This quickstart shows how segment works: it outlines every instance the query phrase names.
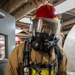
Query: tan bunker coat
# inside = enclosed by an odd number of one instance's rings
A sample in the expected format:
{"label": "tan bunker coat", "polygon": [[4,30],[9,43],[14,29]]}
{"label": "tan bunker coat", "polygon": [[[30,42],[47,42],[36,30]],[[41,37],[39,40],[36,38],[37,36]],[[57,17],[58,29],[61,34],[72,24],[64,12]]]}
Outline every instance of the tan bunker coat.
{"label": "tan bunker coat", "polygon": [[[15,48],[10,56],[10,59],[9,57],[8,61],[7,74],[5,75],[18,75],[18,73],[17,69],[20,64],[23,64],[23,53],[24,47],[24,43],[21,44]],[[53,49],[52,52],[52,58],[51,56],[50,60],[48,59],[48,55],[47,55],[43,53],[42,53],[32,50],[31,55],[32,60],[35,62],[36,60],[36,63],[42,62],[42,64],[48,64],[48,60],[49,60],[49,63],[53,63],[54,62],[56,58],[55,57],[55,53]],[[61,59],[60,64],[58,68],[58,73],[59,71],[60,75],[68,75],[66,74],[67,68],[67,59],[66,54],[65,54],[63,49],[61,49],[61,52],[63,56],[62,61]]]}

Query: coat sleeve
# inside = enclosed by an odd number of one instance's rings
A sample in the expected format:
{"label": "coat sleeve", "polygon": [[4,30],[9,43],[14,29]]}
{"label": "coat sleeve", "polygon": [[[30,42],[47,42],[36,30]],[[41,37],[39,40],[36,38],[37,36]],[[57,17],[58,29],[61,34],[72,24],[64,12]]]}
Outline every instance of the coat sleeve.
{"label": "coat sleeve", "polygon": [[19,75],[17,73],[18,61],[18,47],[16,47],[11,54],[8,60],[7,71],[6,75]]}
{"label": "coat sleeve", "polygon": [[22,61],[23,52],[24,44],[20,44],[22,45],[17,46],[12,52],[8,60],[7,70],[6,75],[19,75],[17,69],[19,65]]}
{"label": "coat sleeve", "polygon": [[61,52],[63,56],[62,59],[59,64],[58,71],[60,75],[67,75],[67,57],[63,49]]}

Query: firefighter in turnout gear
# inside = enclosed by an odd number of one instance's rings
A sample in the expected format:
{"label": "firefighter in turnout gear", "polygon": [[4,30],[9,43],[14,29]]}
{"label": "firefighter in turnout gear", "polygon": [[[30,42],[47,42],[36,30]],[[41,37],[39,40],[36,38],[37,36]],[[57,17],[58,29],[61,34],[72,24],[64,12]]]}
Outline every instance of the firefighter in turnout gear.
{"label": "firefighter in turnout gear", "polygon": [[32,30],[32,37],[30,38],[26,41],[15,48],[10,56],[9,61],[8,59],[8,63],[7,74],[5,75],[67,75],[67,58],[65,53],[63,49],[64,48],[59,47],[57,43],[58,43],[59,39],[59,38],[56,37],[56,34],[58,26],[58,20],[54,12],[55,12],[55,8],[52,6],[47,4],[45,5],[44,5],[37,9],[37,11],[36,11],[34,19],[31,21],[33,21]]}

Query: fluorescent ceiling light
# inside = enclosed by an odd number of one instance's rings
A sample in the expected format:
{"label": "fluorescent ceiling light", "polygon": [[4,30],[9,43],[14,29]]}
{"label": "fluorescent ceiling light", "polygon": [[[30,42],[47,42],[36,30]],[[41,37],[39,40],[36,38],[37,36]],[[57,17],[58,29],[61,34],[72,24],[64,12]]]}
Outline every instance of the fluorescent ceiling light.
{"label": "fluorescent ceiling light", "polygon": [[0,19],[5,18],[5,14],[1,12],[0,13]]}
{"label": "fluorescent ceiling light", "polygon": [[60,14],[70,10],[74,8],[75,8],[75,0],[67,0],[63,2],[55,7],[56,11],[55,13],[58,14]]}
{"label": "fluorescent ceiling light", "polygon": [[31,18],[23,18],[18,21],[20,22],[27,23],[31,24],[33,22],[29,19]]}
{"label": "fluorescent ceiling light", "polygon": [[15,34],[17,34],[23,31],[24,30],[19,29],[15,29]]}

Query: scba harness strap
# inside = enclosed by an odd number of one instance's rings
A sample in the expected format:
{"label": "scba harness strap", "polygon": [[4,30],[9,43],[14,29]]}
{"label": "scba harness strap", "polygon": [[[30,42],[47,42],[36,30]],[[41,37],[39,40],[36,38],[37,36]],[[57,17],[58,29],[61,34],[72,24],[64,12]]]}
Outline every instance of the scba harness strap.
{"label": "scba harness strap", "polygon": [[53,43],[52,48],[56,49],[55,50],[56,56],[57,54],[57,60],[59,64],[60,60],[62,60],[62,55],[59,47],[57,43],[58,43],[59,39],[59,38],[56,37],[54,41],[54,45]]}
{"label": "scba harness strap", "polygon": [[51,68],[55,68],[55,65],[57,69],[56,70],[54,75],[59,75],[58,72],[57,73],[59,63],[62,58],[62,56],[59,46],[58,47],[57,43],[59,39],[57,38],[55,38],[54,43],[52,46],[52,48],[56,49],[55,50],[56,56],[56,62],[52,64],[48,64],[48,65],[40,63],[35,64],[33,61],[31,65],[29,62],[30,61],[32,61],[30,57],[30,53],[32,49],[33,48],[29,47],[29,40],[25,41],[25,43],[23,55],[23,64],[24,62],[23,67],[22,65],[19,69],[19,75],[33,75],[30,73],[32,68],[36,71],[37,74],[38,72],[38,75],[42,75],[41,74],[42,71],[38,69],[41,68],[48,68],[49,69],[48,72],[49,70],[49,75],[51,75]]}

